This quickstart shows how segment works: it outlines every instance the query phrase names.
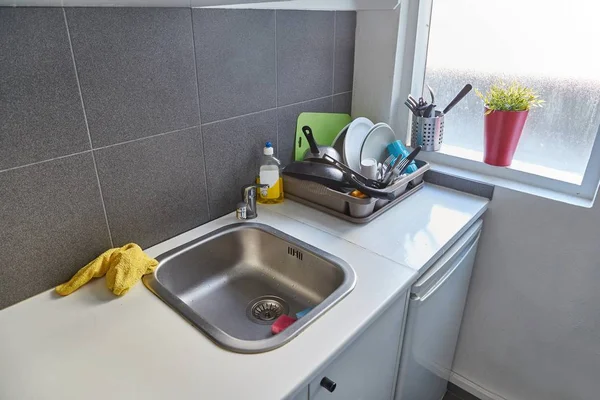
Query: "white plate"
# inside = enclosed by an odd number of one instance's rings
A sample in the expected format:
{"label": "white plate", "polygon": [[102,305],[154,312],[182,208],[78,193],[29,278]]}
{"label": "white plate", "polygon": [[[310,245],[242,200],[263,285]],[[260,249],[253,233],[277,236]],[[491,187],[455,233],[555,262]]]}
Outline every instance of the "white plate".
{"label": "white plate", "polygon": [[354,171],[360,171],[361,149],[364,141],[367,135],[374,125],[373,122],[366,118],[361,117],[354,120],[349,126],[345,137],[343,149],[343,158],[345,163]]}
{"label": "white plate", "polygon": [[387,150],[387,145],[388,145],[396,140],[395,134],[391,127],[384,123],[378,123],[369,131],[363,143],[360,153],[360,161],[369,158],[375,158],[378,162],[383,163],[388,155]]}
{"label": "white plate", "polygon": [[339,154],[343,156],[343,149],[345,138],[347,131],[351,124],[352,123],[349,123],[337,134],[333,141],[331,145],[334,149],[338,151]]}

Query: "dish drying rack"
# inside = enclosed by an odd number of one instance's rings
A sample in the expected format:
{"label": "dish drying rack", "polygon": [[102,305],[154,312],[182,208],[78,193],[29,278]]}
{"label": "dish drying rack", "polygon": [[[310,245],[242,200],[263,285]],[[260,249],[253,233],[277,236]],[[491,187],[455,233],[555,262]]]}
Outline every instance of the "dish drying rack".
{"label": "dish drying rack", "polygon": [[383,190],[394,192],[395,200],[385,200],[373,198],[358,198],[345,193],[334,190],[318,183],[299,179],[283,175],[285,197],[352,223],[363,224],[370,222],[422,188],[424,184],[423,180],[425,172],[430,169],[429,163],[419,160],[414,160],[417,166],[417,170],[400,178]]}

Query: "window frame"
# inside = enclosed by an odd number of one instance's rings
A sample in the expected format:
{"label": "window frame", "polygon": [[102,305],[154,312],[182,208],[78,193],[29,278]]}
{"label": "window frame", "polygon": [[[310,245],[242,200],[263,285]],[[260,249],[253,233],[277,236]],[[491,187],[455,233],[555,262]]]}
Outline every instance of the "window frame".
{"label": "window frame", "polygon": [[[600,125],[599,127],[581,184],[579,185],[522,171],[508,167],[496,167],[488,165],[481,161],[477,161],[437,152],[421,152],[419,158],[428,162],[458,169],[474,172],[481,175],[494,177],[578,197],[593,202],[596,196],[600,182]],[[408,47],[414,48],[413,57],[406,57],[403,61],[401,76],[402,81],[410,82],[410,93],[422,93],[424,89],[431,18],[433,10],[433,0],[403,0],[401,4],[401,12],[407,13],[407,19],[417,22],[409,27],[404,38],[407,42]],[[406,143],[410,143],[410,112],[406,109],[401,112],[400,120],[402,124],[406,123],[406,137],[402,138]],[[405,99],[409,93],[400,91],[396,104],[402,104],[401,99]]]}

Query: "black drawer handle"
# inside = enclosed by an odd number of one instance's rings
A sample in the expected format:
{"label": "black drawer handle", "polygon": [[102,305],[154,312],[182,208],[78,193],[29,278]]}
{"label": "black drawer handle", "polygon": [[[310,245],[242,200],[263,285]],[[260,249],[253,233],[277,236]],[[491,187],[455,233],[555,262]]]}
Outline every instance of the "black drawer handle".
{"label": "black drawer handle", "polygon": [[332,393],[336,388],[337,384],[333,381],[326,377],[323,377],[320,383],[321,386],[327,390]]}

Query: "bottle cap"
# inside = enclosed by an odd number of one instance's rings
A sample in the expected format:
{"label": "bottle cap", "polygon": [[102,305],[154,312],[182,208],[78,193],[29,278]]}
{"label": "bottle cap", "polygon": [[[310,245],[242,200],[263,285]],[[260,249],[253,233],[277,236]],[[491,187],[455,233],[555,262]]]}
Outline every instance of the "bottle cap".
{"label": "bottle cap", "polygon": [[263,150],[263,154],[266,155],[273,155],[273,150],[272,143],[270,142],[266,142],[265,146]]}

